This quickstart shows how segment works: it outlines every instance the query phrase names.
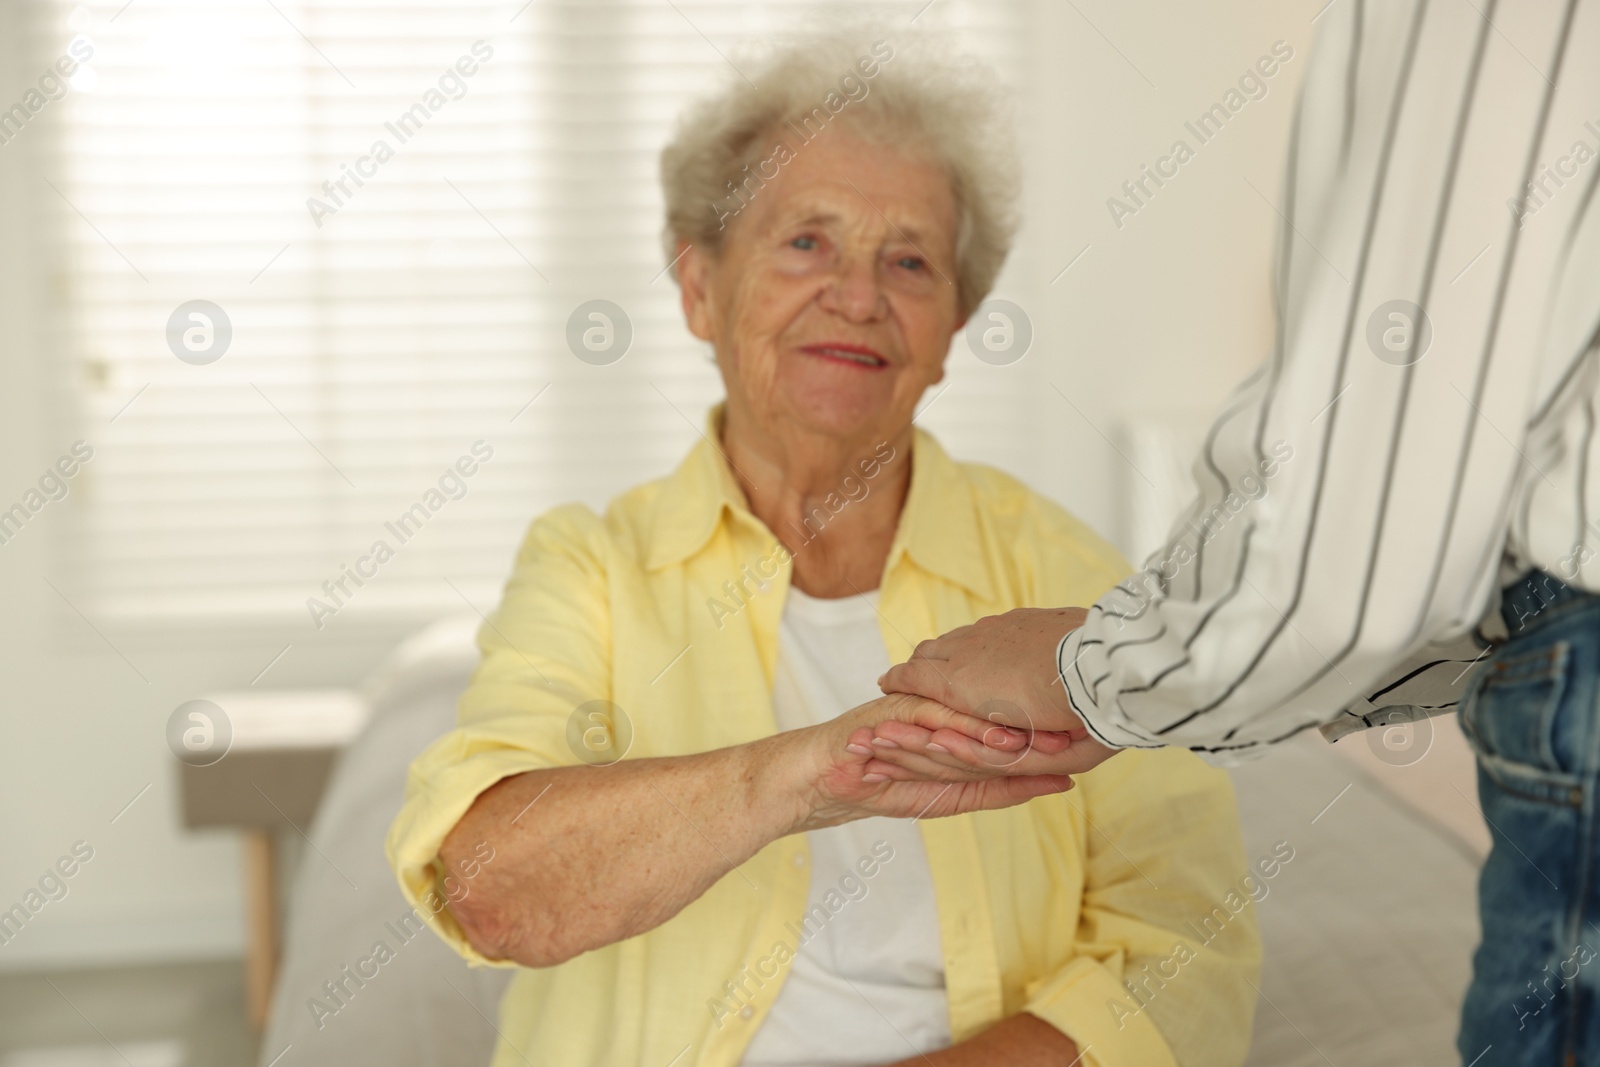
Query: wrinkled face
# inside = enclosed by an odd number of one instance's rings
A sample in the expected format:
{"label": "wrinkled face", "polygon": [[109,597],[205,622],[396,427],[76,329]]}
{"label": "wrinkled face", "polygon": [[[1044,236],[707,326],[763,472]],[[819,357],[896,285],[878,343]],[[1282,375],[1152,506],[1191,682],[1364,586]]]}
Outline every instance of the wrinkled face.
{"label": "wrinkled face", "polygon": [[923,391],[943,377],[943,364],[954,332],[961,326],[955,280],[956,203],[943,169],[926,158],[869,143],[836,126],[804,144],[788,139],[793,149],[750,169],[766,179],[765,186],[721,206],[738,212],[725,220],[724,246],[715,256],[692,247],[680,263],[685,311],[694,334],[712,342],[728,392],[729,415],[759,434],[789,435],[796,430],[846,439],[886,439],[908,426]]}

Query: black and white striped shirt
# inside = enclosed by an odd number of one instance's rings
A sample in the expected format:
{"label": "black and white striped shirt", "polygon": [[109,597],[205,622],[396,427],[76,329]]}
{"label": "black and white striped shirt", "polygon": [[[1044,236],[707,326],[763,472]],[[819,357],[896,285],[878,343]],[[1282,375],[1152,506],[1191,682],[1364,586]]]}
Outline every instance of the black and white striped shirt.
{"label": "black and white striped shirt", "polygon": [[1508,576],[1538,567],[1588,590],[1600,584],[1600,456],[1593,461],[1600,365],[1600,0],[1337,0],[1323,17],[1294,126],[1278,255],[1278,325],[1275,349],[1214,423],[1195,466],[1199,498],[1143,572],[1103,599],[1058,651],[1067,692],[1091,732],[1114,747],[1179,745],[1227,763],[1316,724],[1328,735],[1451,709],[1482,646],[1473,635]]}

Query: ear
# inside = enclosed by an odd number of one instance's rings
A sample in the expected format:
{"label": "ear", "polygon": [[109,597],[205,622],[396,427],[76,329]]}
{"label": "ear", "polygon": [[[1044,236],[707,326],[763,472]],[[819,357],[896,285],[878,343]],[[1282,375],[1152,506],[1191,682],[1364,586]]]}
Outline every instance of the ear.
{"label": "ear", "polygon": [[710,293],[711,274],[714,262],[710,255],[687,241],[680,239],[677,245],[679,257],[677,267],[681,304],[688,327],[694,336],[705,341],[713,341],[712,325],[713,315]]}

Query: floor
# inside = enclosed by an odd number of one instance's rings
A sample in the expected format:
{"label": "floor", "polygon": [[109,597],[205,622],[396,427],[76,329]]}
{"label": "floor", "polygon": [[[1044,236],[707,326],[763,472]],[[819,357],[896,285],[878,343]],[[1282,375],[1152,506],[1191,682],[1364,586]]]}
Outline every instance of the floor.
{"label": "floor", "polygon": [[1477,763],[1455,714],[1447,714],[1402,727],[1378,727],[1347,736],[1331,747],[1333,751],[1350,760],[1392,792],[1456,836],[1480,863],[1490,850],[1490,833],[1478,804]]}
{"label": "floor", "polygon": [[258,1042],[245,1016],[242,966],[238,960],[212,962],[0,975],[0,1067],[255,1067]]}

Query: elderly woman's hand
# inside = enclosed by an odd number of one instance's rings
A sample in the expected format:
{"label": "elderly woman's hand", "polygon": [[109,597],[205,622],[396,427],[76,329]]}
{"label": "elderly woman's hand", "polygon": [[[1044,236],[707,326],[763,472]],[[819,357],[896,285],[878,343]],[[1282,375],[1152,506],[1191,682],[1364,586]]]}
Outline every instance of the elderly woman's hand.
{"label": "elderly woman's hand", "polygon": [[[1014,751],[1026,743],[1026,733],[973,719],[925,698],[896,694],[874,700],[816,728],[778,735],[774,740],[785,746],[802,746],[803,754],[789,762],[790,772],[799,776],[795,791],[802,811],[795,829],[808,830],[870,816],[907,817],[938,817],[1011,806],[1039,796],[1069,790],[1073,783],[1064,773],[996,773],[934,777],[884,762],[882,747],[873,747],[874,729],[881,739],[887,731],[912,731],[903,737],[932,737],[935,731],[950,731],[984,751],[1000,753],[1002,749],[987,749],[980,739],[987,733],[995,744]],[[978,741],[960,732],[976,730]]]}
{"label": "elderly woman's hand", "polygon": [[854,731],[847,742],[847,751],[869,754],[862,777],[874,781],[886,779],[903,783],[968,783],[1039,776],[1050,778],[1085,773],[1119,751],[1097,743],[1082,727],[1066,731],[1024,731],[917,698],[918,703],[910,707],[911,717],[882,720],[870,731],[864,728]]}
{"label": "elderly woman's hand", "polygon": [[447,837],[438,852],[447,869],[465,862],[478,842],[490,841],[497,850],[495,863],[481,872],[469,897],[451,903],[451,912],[474,947],[484,955],[535,967],[552,966],[585,951],[642,933],[662,923],[772,841],[787,835],[873,816],[927,818],[1013,806],[1072,786],[1066,776],[997,776],[956,783],[873,774],[874,749],[850,740],[892,722],[944,727],[962,718],[932,700],[895,694],[872,701],[828,722],[694,755],[623,760],[608,766],[555,767],[512,775],[481,793]]}

